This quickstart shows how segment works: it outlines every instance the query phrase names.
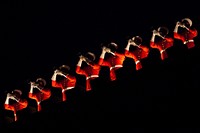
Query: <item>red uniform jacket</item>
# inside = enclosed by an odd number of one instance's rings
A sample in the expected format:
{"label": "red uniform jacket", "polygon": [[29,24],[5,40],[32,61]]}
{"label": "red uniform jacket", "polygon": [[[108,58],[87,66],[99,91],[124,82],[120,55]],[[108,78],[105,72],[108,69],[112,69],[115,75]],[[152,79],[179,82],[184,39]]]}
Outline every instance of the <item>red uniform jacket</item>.
{"label": "red uniform jacket", "polygon": [[178,33],[174,32],[174,38],[177,39],[181,40],[183,43],[184,44],[186,44],[188,48],[189,49],[194,47],[195,45],[193,38],[197,36],[198,33],[196,29],[189,29],[189,31],[185,30],[184,32]]}
{"label": "red uniform jacket", "polygon": [[111,80],[116,80],[116,76],[115,71],[116,70],[123,67],[123,63],[125,59],[125,55],[120,53],[115,52],[114,54],[116,55],[111,55],[110,57],[106,58],[102,59],[104,58],[100,58],[99,63],[101,66],[105,66],[109,67],[110,71],[110,76]]}
{"label": "red uniform jacket", "polygon": [[100,65],[96,64],[91,64],[83,67],[77,66],[76,69],[76,73],[82,75],[84,75],[86,78],[86,91],[90,91],[91,89],[90,81],[91,79],[95,79],[95,78],[99,77],[100,67]]}
{"label": "red uniform jacket", "polygon": [[160,51],[161,59],[163,60],[167,58],[168,58],[168,53],[167,55],[166,49],[167,49],[173,46],[174,40],[171,38],[167,37],[161,40],[157,41],[154,42],[150,41],[150,47],[153,48],[158,49]]}
{"label": "red uniform jacket", "polygon": [[67,99],[67,95],[66,97],[65,91],[73,88],[76,86],[76,77],[68,74],[68,75],[65,76],[67,77],[62,77],[64,78],[60,81],[58,81],[52,80],[52,87],[58,88],[62,89],[62,101],[66,101]]}
{"label": "red uniform jacket", "polygon": [[140,61],[142,59],[148,57],[149,52],[149,48],[145,46],[139,45],[141,46],[137,47],[134,51],[129,51],[125,49],[125,56],[130,58],[134,59],[136,66],[136,70],[138,70],[142,68],[142,65]]}

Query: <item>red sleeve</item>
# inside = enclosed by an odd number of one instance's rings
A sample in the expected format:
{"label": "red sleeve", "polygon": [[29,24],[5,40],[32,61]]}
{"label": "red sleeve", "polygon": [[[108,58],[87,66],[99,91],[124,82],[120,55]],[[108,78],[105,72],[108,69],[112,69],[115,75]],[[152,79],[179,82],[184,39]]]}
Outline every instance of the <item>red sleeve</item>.
{"label": "red sleeve", "polygon": [[131,58],[132,58],[132,54],[127,50],[125,48],[125,56]]}
{"label": "red sleeve", "polygon": [[165,38],[167,42],[172,43],[175,41],[171,38]]}
{"label": "red sleeve", "polygon": [[190,28],[189,32],[193,34],[193,37],[196,37],[198,33],[196,29],[191,30]]}
{"label": "red sleeve", "polygon": [[150,47],[155,48],[157,48],[155,42],[150,41]]}
{"label": "red sleeve", "polygon": [[76,73],[82,75],[86,75],[85,71],[80,68],[82,67],[78,66],[76,68]]}
{"label": "red sleeve", "polygon": [[66,75],[67,79],[71,81],[76,81],[76,77],[71,75]]}
{"label": "red sleeve", "polygon": [[122,58],[126,55],[119,53],[115,52],[115,55],[121,58]]}
{"label": "red sleeve", "polygon": [[174,33],[174,38],[178,39],[183,40],[181,35],[175,32]]}
{"label": "red sleeve", "polygon": [[101,65],[103,63],[104,59],[102,58],[100,58],[98,64]]}
{"label": "red sleeve", "polygon": [[149,52],[149,48],[145,46],[140,45],[140,48],[144,50],[143,51],[147,52],[148,54]]}
{"label": "red sleeve", "polygon": [[60,82],[59,84],[57,81],[52,80],[52,87],[61,87],[62,86]]}

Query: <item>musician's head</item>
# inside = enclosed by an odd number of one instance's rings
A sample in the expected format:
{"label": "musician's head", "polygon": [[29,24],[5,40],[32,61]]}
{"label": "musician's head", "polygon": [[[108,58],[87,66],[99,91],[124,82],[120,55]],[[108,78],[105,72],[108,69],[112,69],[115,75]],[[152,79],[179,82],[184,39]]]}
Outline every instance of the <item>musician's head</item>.
{"label": "musician's head", "polygon": [[142,44],[142,38],[140,36],[136,36],[131,39],[136,45],[138,45]]}
{"label": "musician's head", "polygon": [[190,28],[192,26],[192,22],[191,19],[187,18],[185,18],[181,20],[181,24],[182,24],[188,28]]}
{"label": "musician's head", "polygon": [[164,37],[165,36],[169,33],[169,31],[167,27],[159,27],[158,30],[159,34]]}
{"label": "musician's head", "polygon": [[108,48],[113,52],[114,52],[118,49],[118,45],[116,43],[112,42],[108,44],[107,47]]}
{"label": "musician's head", "polygon": [[71,68],[67,65],[62,65],[57,69],[60,71],[64,74],[65,74],[69,73],[70,69]]}
{"label": "musician's head", "polygon": [[93,63],[94,62],[96,57],[94,53],[90,52],[87,52],[85,55],[86,61],[89,63]]}
{"label": "musician's head", "polygon": [[36,81],[37,84],[39,84],[39,86],[43,87],[47,84],[46,83],[45,79],[41,78],[37,78]]}
{"label": "musician's head", "polygon": [[22,91],[18,89],[16,89],[12,91],[11,94],[12,94],[19,98],[22,94]]}

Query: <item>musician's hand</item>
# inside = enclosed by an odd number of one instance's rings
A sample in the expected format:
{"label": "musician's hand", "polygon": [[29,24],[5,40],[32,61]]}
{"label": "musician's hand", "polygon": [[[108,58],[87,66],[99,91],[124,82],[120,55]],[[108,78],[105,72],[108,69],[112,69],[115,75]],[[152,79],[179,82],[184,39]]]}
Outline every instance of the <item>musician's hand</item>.
{"label": "musician's hand", "polygon": [[57,73],[60,71],[56,69],[56,70],[53,72],[57,74]]}
{"label": "musician's hand", "polygon": [[106,47],[104,46],[103,45],[102,50],[105,51]]}
{"label": "musician's hand", "polygon": [[106,48],[105,51],[109,53],[111,52],[110,48]]}
{"label": "musician's hand", "polygon": [[34,82],[30,82],[30,85],[33,87],[37,87],[39,85]]}
{"label": "musician's hand", "polygon": [[177,26],[181,26],[181,22],[178,21],[176,24]]}
{"label": "musician's hand", "polygon": [[157,30],[153,30],[153,34],[156,35],[160,35],[158,31]]}
{"label": "musician's hand", "polygon": [[11,93],[7,93],[7,97],[10,98],[12,97],[12,94]]}
{"label": "musician's hand", "polygon": [[181,23],[178,25],[183,28],[185,28],[185,25]]}
{"label": "musician's hand", "polygon": [[131,40],[130,45],[136,46],[136,44],[133,40],[132,42]]}
{"label": "musician's hand", "polygon": [[58,70],[57,75],[61,75],[62,77],[63,73],[59,71]]}
{"label": "musician's hand", "polygon": [[82,55],[78,57],[81,59],[79,60],[85,61],[85,57]]}
{"label": "musician's hand", "polygon": [[131,44],[132,40],[130,38],[128,41],[128,44]]}
{"label": "musician's hand", "polygon": [[31,81],[30,84],[33,85],[36,83]]}

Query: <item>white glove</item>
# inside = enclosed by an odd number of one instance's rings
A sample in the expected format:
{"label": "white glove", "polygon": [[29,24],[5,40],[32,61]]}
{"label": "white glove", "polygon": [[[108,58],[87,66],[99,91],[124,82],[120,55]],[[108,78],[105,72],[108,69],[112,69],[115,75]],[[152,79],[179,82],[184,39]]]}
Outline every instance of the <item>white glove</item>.
{"label": "white glove", "polygon": [[60,70],[56,70],[54,71],[56,75],[63,75],[61,71]]}
{"label": "white glove", "polygon": [[108,48],[105,48],[105,51],[109,53],[112,51]]}
{"label": "white glove", "polygon": [[61,72],[57,72],[57,75],[61,75],[62,77],[63,73]]}
{"label": "white glove", "polygon": [[160,35],[158,31],[157,30],[153,30],[153,34],[156,35]]}
{"label": "white glove", "polygon": [[134,42],[132,40],[131,45],[135,46],[139,46]]}
{"label": "white glove", "polygon": [[30,82],[31,86],[33,87],[37,87],[39,85],[34,82]]}
{"label": "white glove", "polygon": [[79,55],[80,60],[85,61],[86,61],[85,57],[81,55],[80,57]]}
{"label": "white glove", "polygon": [[128,41],[128,45],[130,45],[132,41],[130,38]]}
{"label": "white glove", "polygon": [[179,25],[180,27],[185,28],[185,25],[184,25],[180,23]]}
{"label": "white glove", "polygon": [[7,93],[7,97],[10,98],[12,97],[12,94],[11,93]]}
{"label": "white glove", "polygon": [[106,47],[104,46],[103,45],[102,50],[106,52]]}
{"label": "white glove", "polygon": [[179,21],[175,24],[178,26],[182,25],[181,24]]}
{"label": "white glove", "polygon": [[56,69],[54,72],[56,74],[60,71]]}

